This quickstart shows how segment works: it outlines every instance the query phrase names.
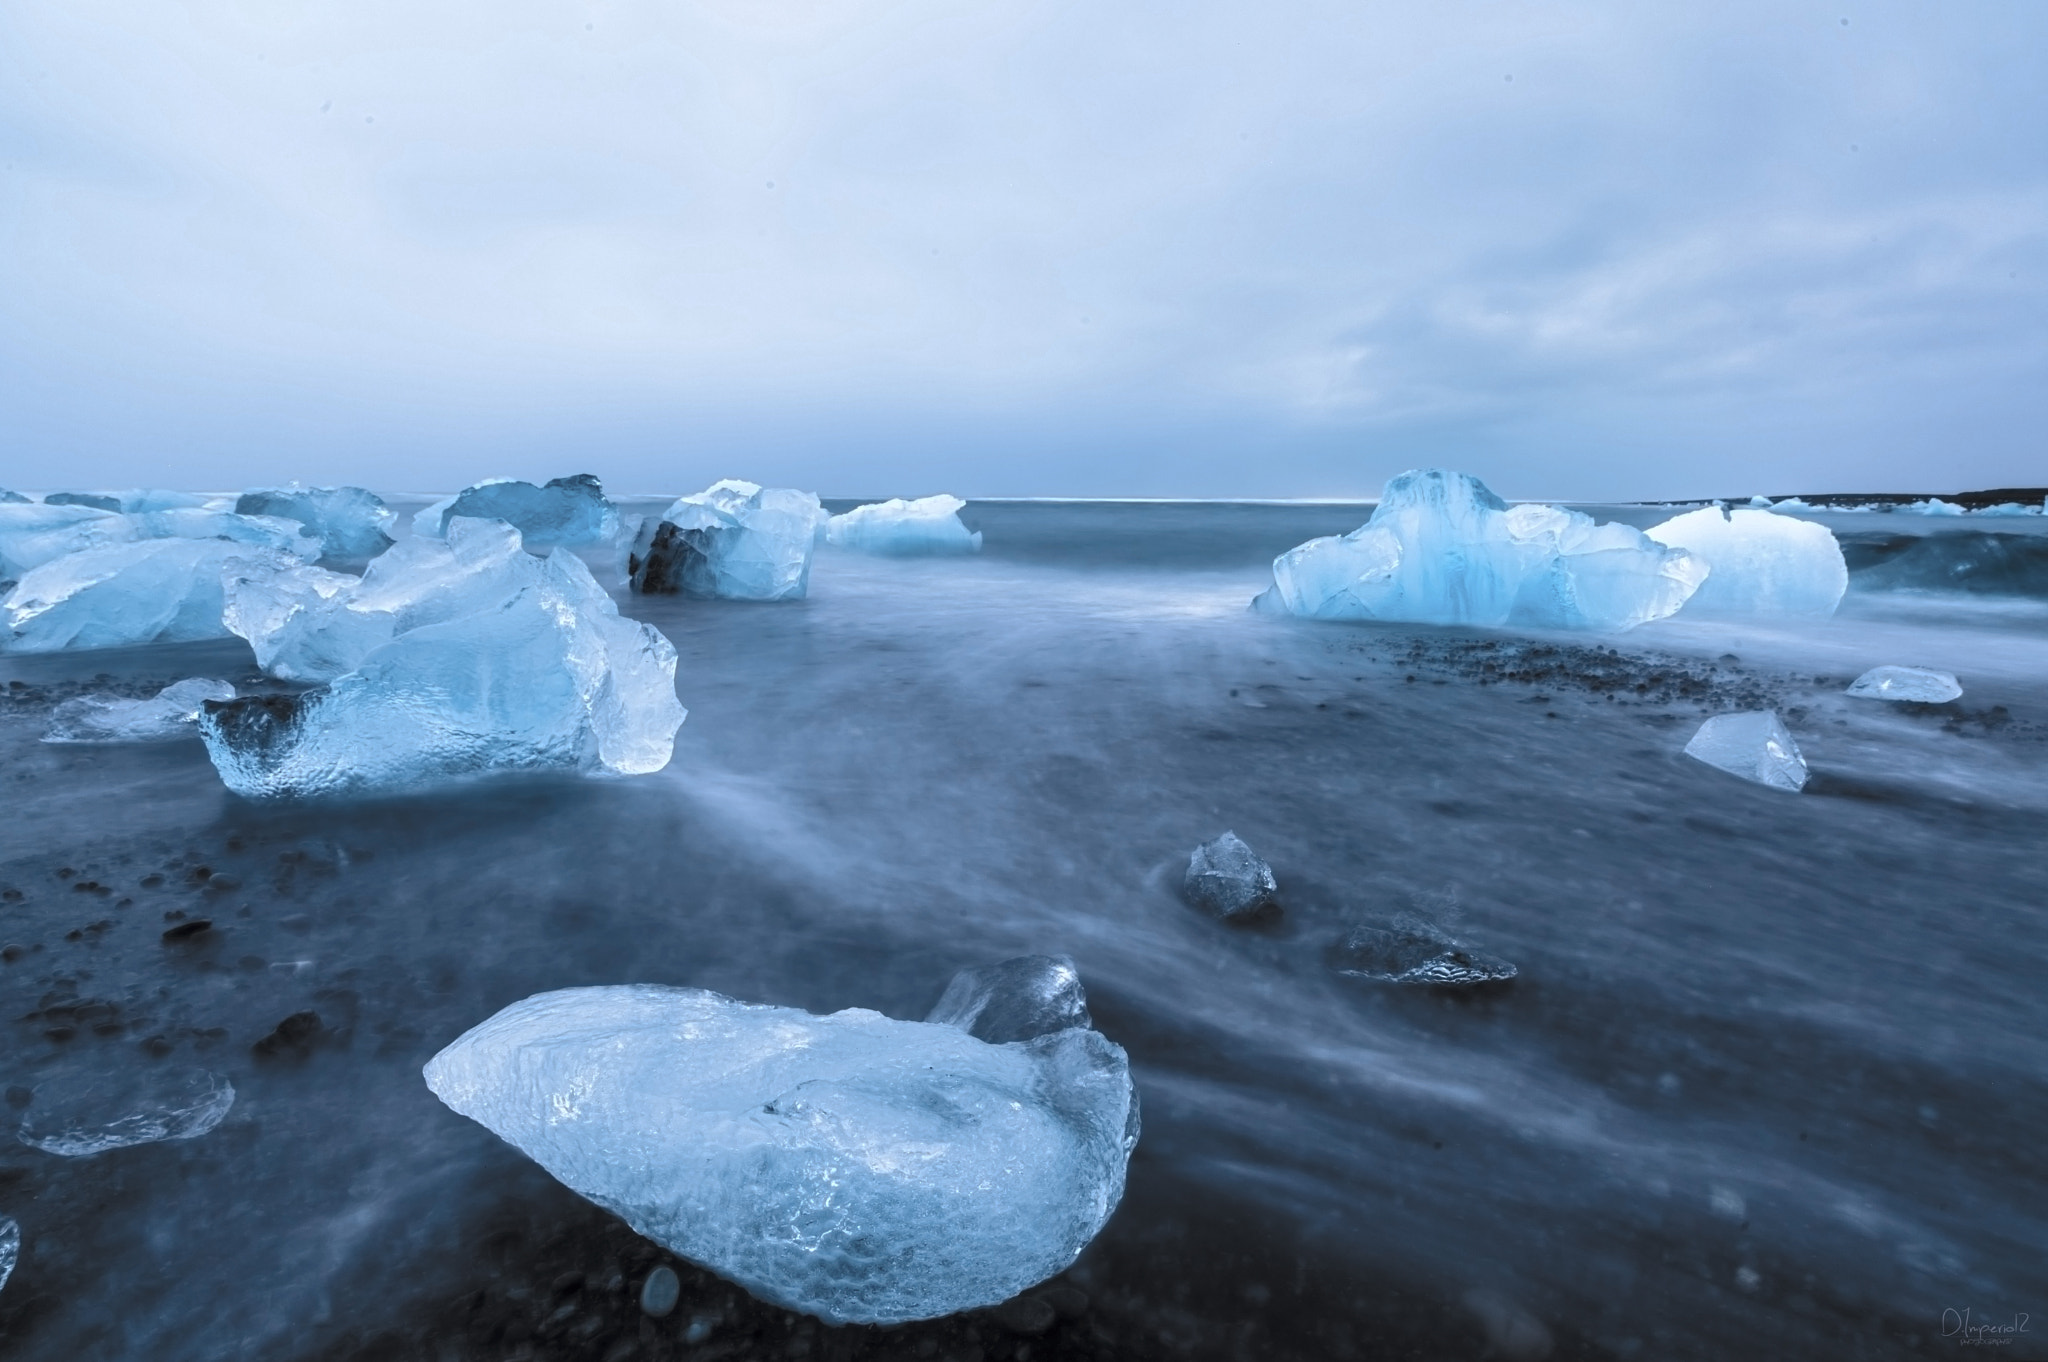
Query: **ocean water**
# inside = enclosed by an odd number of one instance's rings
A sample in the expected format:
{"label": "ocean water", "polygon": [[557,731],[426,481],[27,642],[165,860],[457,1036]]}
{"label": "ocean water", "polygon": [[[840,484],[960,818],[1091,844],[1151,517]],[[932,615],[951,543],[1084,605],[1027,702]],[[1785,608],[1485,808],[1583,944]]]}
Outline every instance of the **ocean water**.
{"label": "ocean water", "polygon": [[[237,1101],[209,1134],[72,1160],[0,1143],[0,1213],[21,1223],[21,1261],[0,1295],[0,1349],[15,1359],[922,1358],[1878,1358],[1950,1355],[1977,1325],[2015,1326],[2006,1357],[2048,1357],[2048,838],[2048,599],[2028,591],[2040,519],[1949,525],[1870,515],[1825,516],[1868,571],[1902,559],[1893,538],[1996,531],[1991,547],[1940,540],[1883,579],[1860,574],[1836,619],[1789,627],[1668,621],[1613,638],[1278,620],[1246,613],[1274,552],[1364,519],[1355,505],[975,503],[987,550],[974,560],[881,560],[821,550],[805,603],[757,605],[621,597],[676,642],[686,721],[667,771],[635,780],[518,779],[345,805],[254,805],[226,794],[197,743],[115,749],[41,745],[50,708],[71,694],[254,671],[240,643],[0,659],[0,997],[9,1124],[65,1083],[140,1084],[184,1066],[228,1077]],[[823,1329],[682,1264],[683,1302],[658,1321],[637,1308],[639,1281],[665,1257],[426,1092],[419,1065],[494,1009],[542,989],[637,980],[708,987],[741,999],[922,1017],[955,969],[1032,951],[1074,956],[1100,1028],[1130,1052],[1146,1115],[1124,1206],[1040,1310],[989,1313],[891,1329]],[[1418,912],[1521,972],[1479,997],[1378,986],[1333,972],[1329,949],[1355,923]],[[1797,797],[1741,782],[1680,755],[1702,717],[1766,705],[1782,712],[1814,771]],[[1191,848],[1232,828],[1275,867],[1284,912],[1252,929],[1207,920],[1174,892]],[[1848,700],[1842,687],[1880,662],[1955,670],[1964,698],[1924,709]],[[203,916],[212,930],[166,942],[164,930]],[[1598,509],[1646,525],[1662,508]]]}

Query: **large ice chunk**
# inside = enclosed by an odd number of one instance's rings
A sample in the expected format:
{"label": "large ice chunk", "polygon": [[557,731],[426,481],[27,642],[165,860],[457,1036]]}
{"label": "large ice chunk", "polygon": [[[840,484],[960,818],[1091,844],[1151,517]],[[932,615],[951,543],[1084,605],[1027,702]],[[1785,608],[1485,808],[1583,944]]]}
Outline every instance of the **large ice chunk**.
{"label": "large ice chunk", "polygon": [[1226,831],[1214,840],[1197,847],[1191,856],[1183,878],[1183,894],[1190,903],[1226,919],[1248,919],[1271,910],[1276,904],[1277,884],[1270,866],[1232,831]]}
{"label": "large ice chunk", "polygon": [[1031,1040],[1053,1032],[1092,1024],[1080,978],[1072,960],[1065,956],[1026,956],[962,970],[953,977],[941,998],[925,1018],[926,1022],[954,1026],[992,1044]]}
{"label": "large ice chunk", "polygon": [[72,553],[29,570],[0,602],[1,651],[30,652],[99,648],[226,637],[230,632],[223,622],[223,573],[243,560],[268,558],[279,565],[291,561],[273,551],[227,540],[167,538],[142,540]]}
{"label": "large ice chunk", "polygon": [[1442,469],[1404,472],[1389,482],[1369,522],[1347,536],[1308,541],[1274,561],[1274,587],[1254,604],[1265,610],[1324,619],[1375,619],[1491,626],[1507,625],[1615,631],[1673,614],[1706,577],[1705,564],[1687,554],[1659,545],[1626,525],[1597,523],[1581,513],[1547,505],[1508,506],[1475,477]]}
{"label": "large ice chunk", "polygon": [[1963,691],[1954,674],[1938,670],[1906,666],[1886,665],[1869,670],[1857,678],[1847,689],[1846,693],[1853,696],[1903,702],[1944,703],[1960,697]]}
{"label": "large ice chunk", "polygon": [[1774,711],[1755,711],[1714,716],[1705,721],[1684,749],[1686,755],[1742,778],[1795,793],[1803,788],[1809,778],[1806,763],[1790,733]]}
{"label": "large ice chunk", "polygon": [[206,1135],[222,1121],[235,1101],[235,1089],[225,1077],[202,1069],[145,1070],[140,1076],[103,1075],[37,1086],[17,1135],[21,1142],[44,1151],[69,1157],[87,1157],[114,1149],[165,1140],[186,1140]]}
{"label": "large ice chunk", "polygon": [[617,535],[620,521],[615,507],[605,498],[600,480],[589,473],[554,479],[541,486],[517,480],[491,480],[476,484],[418,514],[413,521],[415,533],[436,537],[444,535],[450,522],[462,517],[503,520],[520,530],[526,549],[538,553],[560,547],[588,547],[609,542]]}
{"label": "large ice chunk", "polygon": [[657,522],[642,527],[629,563],[633,589],[642,593],[762,601],[796,600],[805,597],[815,537],[826,516],[815,494],[789,489],[766,488],[740,480],[723,480],[705,491],[677,499]]}
{"label": "large ice chunk", "polygon": [[[320,594],[328,583],[301,570],[247,583],[273,593],[245,605],[238,582],[234,622],[250,630],[272,669],[312,676],[346,665],[326,687],[294,696],[257,697],[206,706],[200,726],[214,764],[231,790],[250,796],[320,795],[401,787],[491,772],[545,768],[641,775],[665,767],[685,712],[675,696],[676,650],[654,627],[624,619],[581,561],[569,553],[537,558],[522,552],[518,532],[500,521],[451,521],[448,542],[410,540],[377,559],[352,593]],[[271,632],[250,625],[259,614]]]}
{"label": "large ice chunk", "polygon": [[913,500],[897,499],[863,505],[829,519],[826,534],[829,545],[883,555],[904,556],[961,554],[979,551],[982,541],[981,532],[969,532],[958,515],[967,503],[954,496],[942,494]]}
{"label": "large ice chunk", "polygon": [[1069,1266],[1117,1206],[1136,1133],[1134,1096],[1124,1051],[1093,1030],[1077,1026],[1008,1044],[989,1044],[952,1025],[901,1021],[856,1008],[821,1017],[790,1008],[743,1004],[703,990],[640,985],[547,992],[510,1006],[452,1043],[425,1066],[427,1084],[451,1108],[484,1124],[574,1190],[620,1215],[637,1231],[774,1303],[836,1323],[897,1323],[1000,1303]]}
{"label": "large ice chunk", "polygon": [[82,505],[0,504],[0,579],[17,579],[33,568],[84,550],[161,538],[216,539],[274,549],[307,559],[318,555],[320,545],[299,524],[286,520],[191,508],[122,514]]}
{"label": "large ice chunk", "polygon": [[197,720],[205,701],[231,700],[237,695],[232,683],[206,678],[194,678],[174,683],[146,700],[87,695],[58,705],[42,741],[49,743],[146,743],[197,737]]}
{"label": "large ice chunk", "polygon": [[1843,553],[1833,533],[1822,525],[1764,511],[1707,507],[1666,520],[1645,533],[1654,541],[1690,551],[1711,565],[1711,574],[1684,607],[1688,614],[1811,616],[1831,616],[1846,590],[1848,577]]}
{"label": "large ice chunk", "polygon": [[48,505],[75,505],[121,513],[155,512],[168,510],[203,507],[207,500],[200,495],[163,489],[132,489],[124,491],[102,492],[59,491],[48,495],[43,500]]}
{"label": "large ice chunk", "polygon": [[294,484],[288,487],[251,489],[242,493],[235,504],[235,513],[246,516],[266,516],[298,521],[321,538],[321,556],[329,560],[359,561],[377,557],[394,542],[387,531],[397,518],[380,497],[360,487],[305,487]]}

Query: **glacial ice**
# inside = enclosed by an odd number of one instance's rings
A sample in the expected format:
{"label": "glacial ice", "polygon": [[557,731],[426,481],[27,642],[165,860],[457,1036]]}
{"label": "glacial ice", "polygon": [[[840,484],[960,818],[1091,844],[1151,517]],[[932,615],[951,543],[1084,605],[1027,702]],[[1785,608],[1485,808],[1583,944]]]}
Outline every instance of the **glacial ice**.
{"label": "glacial ice", "polygon": [[605,498],[600,480],[588,473],[550,480],[542,486],[511,479],[486,480],[427,508],[413,518],[414,533],[434,537],[445,535],[449,523],[460,517],[503,520],[520,530],[527,551],[538,553],[560,547],[579,548],[607,543],[617,535],[620,522],[615,507]]}
{"label": "glacial ice", "polygon": [[20,1225],[12,1217],[0,1217],[0,1289],[4,1289],[17,1264],[21,1243]]}
{"label": "glacial ice", "polygon": [[141,540],[71,553],[28,570],[0,602],[1,651],[32,653],[226,637],[222,575],[240,560],[288,561],[275,550],[220,539],[162,538]]}
{"label": "glacial ice", "polygon": [[46,505],[77,505],[111,512],[128,514],[203,507],[207,499],[199,495],[163,489],[132,489],[125,491],[101,492],[57,492],[43,498]]}
{"label": "glacial ice", "polygon": [[1709,576],[1683,607],[1688,615],[1759,615],[1824,617],[1833,613],[1846,590],[1848,578],[1842,551],[1832,532],[1821,524],[1757,510],[1708,507],[1668,519],[1645,532],[1651,540],[1693,553],[1712,567]]}
{"label": "glacial ice", "polygon": [[159,1141],[192,1139],[207,1134],[223,1120],[235,1100],[235,1089],[224,1076],[196,1069],[144,1070],[140,1078],[106,1076],[83,1079],[71,1084],[47,1083],[37,1087],[18,1133],[20,1142],[56,1155],[81,1158],[114,1149]]}
{"label": "glacial ice", "polygon": [[1959,698],[1964,691],[1953,674],[1937,670],[1906,666],[1886,665],[1867,670],[1848,687],[1846,693],[1852,696],[1902,702],[1943,703]]}
{"label": "glacial ice", "polygon": [[1092,1028],[1079,973],[1067,956],[1025,956],[959,971],[924,1021],[930,1023],[954,1026],[990,1044],[1026,1041],[1071,1027]]}
{"label": "glacial ice", "polygon": [[0,504],[27,504],[31,502],[30,498],[22,494],[6,488],[0,488]]}
{"label": "glacial ice", "polygon": [[675,695],[676,650],[654,627],[624,619],[578,557],[559,553],[540,559],[523,552],[518,531],[503,522],[457,518],[449,523],[447,541],[407,540],[376,560],[351,590],[314,568],[236,577],[229,617],[274,674],[329,681],[326,686],[294,696],[251,697],[207,706],[199,725],[214,763],[229,788],[247,796],[317,795],[394,788],[488,772],[545,769],[641,774],[664,768],[685,713]]}
{"label": "glacial ice", "polygon": [[27,504],[0,505],[0,579],[18,579],[31,569],[77,552],[155,539],[222,540],[273,549],[308,559],[318,555],[319,545],[298,523],[275,518],[241,516],[226,512],[190,508],[123,514],[80,505]]}
{"label": "glacial ice", "polygon": [[360,487],[305,487],[295,484],[287,487],[251,489],[242,493],[235,504],[235,513],[246,516],[266,516],[297,521],[321,538],[321,558],[339,561],[359,561],[377,557],[394,542],[387,531],[397,518],[380,497]]}
{"label": "glacial ice", "polygon": [[2030,503],[2008,502],[1989,505],[1975,509],[1971,514],[1978,516],[2005,517],[2043,514],[2044,510],[2048,510],[2048,499],[2044,499],[2044,503],[2040,505]]}
{"label": "glacial ice", "polygon": [[1136,1132],[1134,1096],[1124,1051],[1093,1030],[1077,1026],[1008,1044],[989,1044],[952,1025],[899,1021],[859,1008],[820,1017],[787,1007],[745,1004],[697,989],[634,985],[569,989],[516,1002],[451,1043],[425,1066],[426,1083],[452,1109],[485,1125],[578,1193],[618,1214],[639,1233],[737,1283],[761,1299],[835,1323],[901,1323],[999,1303],[1069,1267],[1118,1205]]}
{"label": "glacial ice", "polygon": [[1894,507],[1894,513],[1929,516],[1960,516],[1968,513],[1966,507],[1937,497]]}
{"label": "glacial ice", "polygon": [[913,500],[897,499],[863,505],[829,519],[825,535],[830,545],[881,555],[902,556],[960,554],[978,552],[983,541],[980,532],[969,532],[958,516],[967,503],[956,497],[942,494]]}
{"label": "glacial ice", "polygon": [[789,489],[767,489],[743,480],[723,480],[705,491],[677,499],[658,521],[642,526],[628,565],[635,592],[758,601],[796,600],[805,597],[815,538],[826,516],[815,494]]}
{"label": "glacial ice", "polygon": [[1276,905],[1277,884],[1272,869],[1232,831],[1227,831],[1213,841],[1198,846],[1190,858],[1183,881],[1183,893],[1190,903],[1229,920],[1254,917]]}
{"label": "glacial ice", "polygon": [[1808,779],[1807,766],[1792,736],[1774,711],[1755,711],[1720,715],[1708,718],[1684,748],[1686,755],[1744,779],[1791,792],[1802,790]]}
{"label": "glacial ice", "polygon": [[1324,619],[1375,619],[1433,623],[1618,631],[1675,613],[1698,588],[1707,571],[1701,560],[1652,542],[1630,526],[1597,523],[1581,513],[1536,503],[1510,508],[1474,477],[1444,470],[1419,470],[1392,478],[1367,524],[1347,535],[1309,541],[1279,556],[1273,564],[1274,586],[1254,603],[1261,610]]}
{"label": "glacial ice", "polygon": [[1507,961],[1470,949],[1428,920],[1406,913],[1387,922],[1356,925],[1333,949],[1331,964],[1342,975],[1394,983],[1449,987],[1463,987],[1502,982],[1516,977],[1517,968]]}
{"label": "glacial ice", "polygon": [[47,743],[144,743],[197,737],[197,721],[204,702],[235,699],[235,687],[227,682],[195,677],[172,684],[150,698],[133,700],[102,696],[85,696],[58,704],[42,740]]}

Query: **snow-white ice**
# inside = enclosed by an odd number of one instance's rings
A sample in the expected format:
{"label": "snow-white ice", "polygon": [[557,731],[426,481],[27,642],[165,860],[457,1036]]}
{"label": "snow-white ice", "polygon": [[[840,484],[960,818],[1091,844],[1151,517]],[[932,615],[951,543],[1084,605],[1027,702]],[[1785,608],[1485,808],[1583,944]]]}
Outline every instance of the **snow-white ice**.
{"label": "snow-white ice", "polygon": [[207,1134],[222,1121],[235,1101],[235,1089],[227,1078],[201,1068],[129,1070],[37,1086],[18,1132],[20,1142],[49,1153],[71,1157],[91,1156],[110,1150],[159,1141],[193,1139]]}
{"label": "snow-white ice", "polygon": [[145,743],[197,737],[197,720],[205,702],[235,699],[235,686],[221,680],[194,678],[173,683],[147,699],[128,699],[106,696],[84,696],[58,704],[42,740],[47,743]]}
{"label": "snow-white ice", "polygon": [[1069,957],[1036,955],[1012,958],[990,965],[962,969],[950,982],[940,1000],[926,1016],[926,1022],[954,1026],[992,1044],[1029,1040],[1067,1028],[1092,1026],[1080,978],[1073,961]]}
{"label": "snow-white ice", "polygon": [[543,485],[508,479],[487,480],[432,505],[413,517],[414,533],[437,538],[445,534],[449,523],[461,517],[503,520],[520,530],[527,551],[541,553],[559,547],[580,548],[608,543],[619,533],[619,513],[605,497],[599,479],[586,473],[552,480]]}
{"label": "snow-white ice", "polygon": [[352,590],[304,568],[233,578],[230,617],[274,673],[331,682],[298,696],[255,697],[208,707],[200,722],[210,755],[229,788],[250,796],[315,795],[400,787],[487,772],[544,769],[643,775],[666,766],[684,711],[675,694],[676,651],[654,627],[625,619],[579,558],[563,552],[539,559],[522,551],[519,532],[499,520],[451,520],[446,541],[409,540],[376,559]]}
{"label": "snow-white ice", "polygon": [[222,539],[155,538],[84,550],[56,558],[26,572],[0,602],[0,651],[44,652],[220,638],[230,633],[223,622],[223,574],[241,562],[262,561],[281,566],[292,561],[275,550]]}
{"label": "snow-white ice", "polygon": [[815,494],[790,489],[768,488],[740,480],[722,480],[703,492],[677,499],[658,521],[642,526],[629,563],[633,588],[639,592],[754,601],[796,600],[806,596],[813,548],[825,514]]}
{"label": "snow-white ice", "polygon": [[826,531],[827,542],[834,546],[876,554],[902,556],[962,554],[980,550],[982,534],[968,531],[958,514],[967,504],[955,496],[941,494],[913,500],[897,499],[863,505],[829,519]]}
{"label": "snow-white ice", "polygon": [[1833,613],[1847,588],[1847,568],[1834,534],[1821,524],[1763,511],[1707,507],[1668,519],[1645,532],[1651,540],[1691,552],[1712,568],[1703,583],[1683,606],[1687,615],[1827,616]]}
{"label": "snow-white ice", "polygon": [[1630,526],[1597,523],[1581,513],[1546,505],[1508,506],[1475,477],[1442,469],[1405,472],[1389,482],[1368,523],[1349,535],[1312,540],[1279,556],[1273,564],[1274,586],[1255,603],[1260,609],[1323,619],[1377,619],[1432,623],[1619,631],[1675,613],[1707,574],[1703,561],[1651,541]]}
{"label": "snow-white ice", "polygon": [[1956,677],[1949,672],[1909,666],[1885,665],[1866,671],[1848,687],[1846,693],[1852,696],[1904,702],[1943,703],[1960,697],[1963,691]]}
{"label": "snow-white ice", "polygon": [[234,512],[246,516],[268,516],[300,522],[321,539],[321,557],[333,560],[358,561],[373,558],[388,549],[393,541],[388,531],[397,518],[380,497],[360,487],[306,487],[295,484],[287,487],[251,489],[239,495]]}
{"label": "snow-white ice", "polygon": [[1227,919],[1254,916],[1274,904],[1278,886],[1270,866],[1232,831],[1226,831],[1212,841],[1198,846],[1191,856],[1183,878],[1183,893],[1190,903]]}
{"label": "snow-white ice", "polygon": [[512,1005],[457,1039],[425,1066],[426,1083],[449,1107],[487,1126],[574,1190],[623,1217],[638,1232],[771,1302],[836,1323],[896,1323],[997,1304],[1067,1268],[1118,1204],[1136,1131],[1134,1097],[1124,1051],[1093,1030],[1077,1026],[1015,1043],[989,1044],[954,1026],[896,1020],[859,1008],[820,1017],[787,1007],[743,1004],[703,990],[635,985],[546,992]]}
{"label": "snow-white ice", "polygon": [[1683,750],[1687,755],[1736,776],[1775,788],[1797,792],[1808,782],[1807,766],[1794,739],[1774,711],[1754,711],[1713,716],[1705,721]]}

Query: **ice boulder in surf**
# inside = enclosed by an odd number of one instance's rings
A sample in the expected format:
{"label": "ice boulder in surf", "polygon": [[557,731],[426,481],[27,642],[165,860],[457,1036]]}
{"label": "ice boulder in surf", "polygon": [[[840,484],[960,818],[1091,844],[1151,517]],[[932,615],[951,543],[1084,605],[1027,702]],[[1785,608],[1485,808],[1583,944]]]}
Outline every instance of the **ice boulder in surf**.
{"label": "ice boulder in surf", "polygon": [[1774,711],[1754,711],[1713,716],[1705,721],[1684,749],[1686,755],[1744,779],[1791,792],[1801,791],[1808,780],[1807,764],[1788,730]]}
{"label": "ice boulder in surf", "polygon": [[825,533],[829,545],[880,555],[903,556],[966,554],[980,550],[982,534],[968,531],[958,514],[967,505],[962,499],[944,494],[912,500],[896,499],[863,505],[829,519]]}
{"label": "ice boulder in surf", "polygon": [[172,683],[150,698],[136,699],[89,695],[58,704],[42,740],[47,743],[111,744],[157,742],[197,737],[197,721],[205,701],[233,700],[237,693],[232,683],[206,678],[195,678]]}
{"label": "ice boulder in surf", "polygon": [[248,796],[322,795],[406,787],[495,772],[552,769],[642,775],[665,767],[685,712],[675,696],[676,651],[654,627],[625,619],[579,558],[563,553],[539,559],[522,551],[517,530],[499,521],[451,521],[448,542],[409,540],[378,559],[352,590],[311,569],[246,575],[237,582],[231,617],[274,673],[327,680],[327,685],[297,695],[252,697],[206,706],[200,725],[212,760],[229,788]]}
{"label": "ice boulder in surf", "polygon": [[321,539],[321,557],[332,560],[359,561],[376,557],[390,547],[393,541],[387,532],[397,517],[378,496],[360,487],[305,487],[295,484],[281,488],[260,488],[242,492],[235,505],[235,513],[246,516],[268,516],[299,522]]}
{"label": "ice boulder in surf", "polygon": [[1198,846],[1192,854],[1183,878],[1183,893],[1188,902],[1227,920],[1249,920],[1276,908],[1277,883],[1269,865],[1232,831],[1226,831],[1213,841]]}
{"label": "ice boulder in surf", "polygon": [[639,1233],[772,1303],[835,1323],[892,1324],[1002,1303],[1071,1265],[1117,1207],[1137,1130],[1135,1096],[1123,1050],[1083,1024],[994,1045],[954,1025],[896,1020],[859,1008],[821,1016],[786,1007],[746,1004],[698,989],[634,985],[569,989],[517,1002],[458,1038],[425,1066],[426,1083],[445,1104],[516,1146],[571,1189],[620,1216]]}
{"label": "ice boulder in surf", "polygon": [[225,638],[223,574],[246,560],[266,560],[281,567],[292,560],[274,550],[223,539],[160,538],[123,543],[66,554],[27,571],[0,602],[0,651],[45,652]]}
{"label": "ice boulder in surf", "polygon": [[554,479],[540,486],[518,480],[495,479],[476,484],[423,510],[413,518],[414,534],[439,538],[453,520],[464,517],[503,520],[520,530],[525,548],[538,554],[558,547],[581,548],[612,542],[621,526],[616,508],[605,498],[600,480],[589,473]]}
{"label": "ice boulder in surf", "polygon": [[1869,670],[1857,678],[1845,691],[1851,696],[1900,702],[1943,703],[1959,698],[1964,693],[1954,674],[1937,670],[1906,666],[1886,665]]}
{"label": "ice boulder in surf", "polygon": [[1024,1040],[1075,1027],[1093,1027],[1080,978],[1072,960],[1064,956],[1026,956],[962,970],[953,977],[941,998],[925,1018],[927,1022],[953,1026],[993,1045]]}
{"label": "ice boulder in surf", "polygon": [[1832,615],[1846,590],[1848,577],[1844,555],[1833,533],[1823,525],[1765,511],[1708,507],[1664,520],[1646,532],[1652,540],[1693,553],[1712,567],[1706,581],[1685,605],[1687,615],[1745,615],[1819,617]]}
{"label": "ice boulder in surf", "polygon": [[1677,612],[1708,574],[1704,563],[1686,552],[1665,547],[1624,524],[1601,524],[1578,512],[1535,503],[1511,508],[1475,477],[1445,470],[1418,470],[1391,479],[1367,524],[1347,535],[1309,541],[1275,558],[1273,587],[1254,603],[1260,610],[1323,619],[1376,619],[1428,623],[1621,631]]}
{"label": "ice boulder in surf", "polygon": [[632,587],[636,592],[751,601],[797,600],[805,597],[815,539],[826,517],[816,495],[791,489],[767,488],[740,480],[723,480],[705,491],[677,499],[658,521],[642,526],[628,563]]}
{"label": "ice boulder in surf", "polygon": [[1339,974],[1389,983],[1454,988],[1466,988],[1507,982],[1518,975],[1513,964],[1470,948],[1427,919],[1405,913],[1385,922],[1366,923],[1355,926],[1330,952],[1330,963]]}

